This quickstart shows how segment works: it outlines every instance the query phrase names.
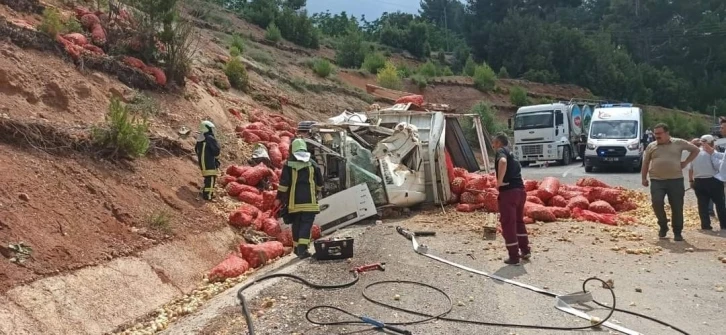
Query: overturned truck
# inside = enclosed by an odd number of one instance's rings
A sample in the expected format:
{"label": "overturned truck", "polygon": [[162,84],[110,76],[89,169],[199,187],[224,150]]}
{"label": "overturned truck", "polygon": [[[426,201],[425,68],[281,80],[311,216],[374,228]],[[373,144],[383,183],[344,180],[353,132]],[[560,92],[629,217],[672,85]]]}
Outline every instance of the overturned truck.
{"label": "overturned truck", "polygon": [[[321,123],[311,122],[300,122],[299,133],[303,134],[313,158],[320,165],[325,182],[322,192],[321,211],[316,220],[324,234],[378,214],[379,210],[386,207],[411,207],[426,203],[444,205],[455,199],[449,185],[455,166],[471,172],[489,170],[484,133],[479,118],[472,114],[453,114],[447,105],[416,104],[408,102],[395,104],[388,108],[374,110],[367,115],[347,112]],[[479,143],[483,166],[479,162],[466,138],[460,118],[469,118]]]}

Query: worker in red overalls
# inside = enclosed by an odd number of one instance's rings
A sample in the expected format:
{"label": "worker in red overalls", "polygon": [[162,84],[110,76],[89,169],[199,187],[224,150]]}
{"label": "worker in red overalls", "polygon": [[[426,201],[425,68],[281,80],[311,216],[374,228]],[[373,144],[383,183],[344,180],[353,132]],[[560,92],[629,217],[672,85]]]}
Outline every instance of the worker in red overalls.
{"label": "worker in red overalls", "polygon": [[506,135],[500,134],[493,137],[493,146],[496,151],[495,166],[497,185],[499,191],[498,204],[502,233],[509,256],[504,262],[511,265],[519,265],[521,259],[529,259],[531,255],[526,227],[524,221],[524,207],[526,200],[526,193],[521,173],[521,167],[508,148],[509,141]]}

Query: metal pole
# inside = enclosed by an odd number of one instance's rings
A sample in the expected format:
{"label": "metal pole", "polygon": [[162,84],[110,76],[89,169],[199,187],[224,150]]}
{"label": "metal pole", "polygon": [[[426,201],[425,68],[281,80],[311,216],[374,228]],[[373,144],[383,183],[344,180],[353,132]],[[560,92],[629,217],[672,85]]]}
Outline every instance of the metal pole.
{"label": "metal pole", "polygon": [[482,126],[481,120],[478,116],[473,118],[474,122],[476,128],[482,156],[482,160],[483,160],[486,173],[490,173],[489,159],[486,146],[486,141],[484,137],[484,130]]}

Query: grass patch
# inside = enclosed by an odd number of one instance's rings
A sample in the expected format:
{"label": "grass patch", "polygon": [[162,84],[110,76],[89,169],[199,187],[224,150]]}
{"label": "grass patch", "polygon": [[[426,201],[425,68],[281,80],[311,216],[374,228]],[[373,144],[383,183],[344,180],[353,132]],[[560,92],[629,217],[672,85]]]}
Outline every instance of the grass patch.
{"label": "grass patch", "polygon": [[163,211],[158,211],[153,213],[149,215],[147,219],[149,227],[155,230],[162,232],[167,233],[167,234],[172,232],[171,225],[171,217],[167,212],[162,210]]}

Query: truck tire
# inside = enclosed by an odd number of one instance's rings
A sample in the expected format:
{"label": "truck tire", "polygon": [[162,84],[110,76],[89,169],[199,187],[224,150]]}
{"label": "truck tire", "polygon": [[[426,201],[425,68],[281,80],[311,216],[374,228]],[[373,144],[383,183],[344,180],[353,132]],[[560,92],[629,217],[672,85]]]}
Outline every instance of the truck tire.
{"label": "truck tire", "polygon": [[590,173],[593,171],[593,166],[585,166],[585,172]]}
{"label": "truck tire", "polygon": [[530,162],[520,162],[521,167],[528,167],[530,164]]}
{"label": "truck tire", "polygon": [[559,162],[564,166],[570,165],[572,161],[572,157],[570,149],[567,147],[563,147],[563,159]]}

